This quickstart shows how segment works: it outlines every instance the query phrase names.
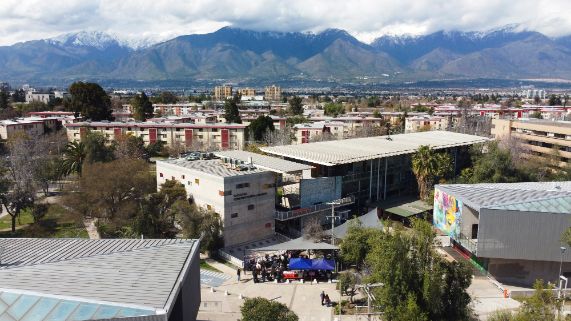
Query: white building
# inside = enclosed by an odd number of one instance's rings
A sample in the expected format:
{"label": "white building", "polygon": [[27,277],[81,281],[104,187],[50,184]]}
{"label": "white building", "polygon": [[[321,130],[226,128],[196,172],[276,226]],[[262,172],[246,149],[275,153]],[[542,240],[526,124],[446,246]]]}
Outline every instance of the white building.
{"label": "white building", "polygon": [[46,104],[50,102],[50,100],[54,99],[55,97],[53,93],[38,93],[30,91],[26,92],[26,103],[34,102],[36,101],[41,102]]}
{"label": "white building", "polygon": [[422,131],[445,130],[449,130],[449,121],[448,117],[434,116],[428,116],[421,116],[407,117],[405,120],[405,133],[412,133]]}
{"label": "white building", "polygon": [[156,171],[158,188],[167,180],[177,180],[183,184],[187,192],[197,205],[213,211],[220,215],[224,227],[223,236],[226,247],[264,238],[273,235],[274,231],[275,187],[275,178],[272,172],[256,168],[249,165],[236,165],[219,160],[200,160],[190,161],[182,159],[158,161]]}

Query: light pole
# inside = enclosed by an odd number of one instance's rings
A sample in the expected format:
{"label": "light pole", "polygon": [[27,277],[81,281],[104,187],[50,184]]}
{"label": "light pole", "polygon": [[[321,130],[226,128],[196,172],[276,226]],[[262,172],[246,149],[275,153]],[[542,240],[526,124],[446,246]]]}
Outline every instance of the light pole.
{"label": "light pole", "polygon": [[558,297],[561,298],[562,290],[562,282],[561,278],[562,274],[562,270],[563,256],[566,250],[566,248],[562,246],[560,248],[561,257],[560,255],[560,264],[558,281],[559,283],[559,290]]}
{"label": "light pole", "polygon": [[331,244],[334,245],[335,245],[334,229],[335,225],[335,219],[337,219],[337,217],[335,214],[335,205],[339,205],[342,203],[339,201],[331,201],[333,202],[328,202],[325,204],[331,205],[331,216],[329,216],[327,217],[331,219]]}

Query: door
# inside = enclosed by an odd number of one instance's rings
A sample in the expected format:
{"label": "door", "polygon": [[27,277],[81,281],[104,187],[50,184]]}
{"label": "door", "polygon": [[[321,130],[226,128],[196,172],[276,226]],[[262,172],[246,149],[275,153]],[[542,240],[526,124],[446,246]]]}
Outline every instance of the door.
{"label": "door", "polygon": [[156,143],[157,139],[157,129],[155,128],[149,128],[148,133],[149,131],[149,143],[152,144]]}
{"label": "door", "polygon": [[187,147],[190,147],[192,145],[193,135],[193,130],[191,129],[185,129],[185,143]]}
{"label": "door", "polygon": [[222,129],[221,132],[221,145],[222,149],[225,149],[229,148],[229,130],[227,129]]}

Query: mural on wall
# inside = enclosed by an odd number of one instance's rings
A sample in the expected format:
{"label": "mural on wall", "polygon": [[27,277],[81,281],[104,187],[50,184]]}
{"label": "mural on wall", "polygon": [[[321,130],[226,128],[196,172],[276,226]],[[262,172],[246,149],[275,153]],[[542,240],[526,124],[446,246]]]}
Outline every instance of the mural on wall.
{"label": "mural on wall", "polygon": [[462,203],[461,201],[456,199],[453,195],[449,195],[438,189],[435,189],[434,196],[434,203],[433,222],[436,227],[454,239],[459,239],[461,229]]}

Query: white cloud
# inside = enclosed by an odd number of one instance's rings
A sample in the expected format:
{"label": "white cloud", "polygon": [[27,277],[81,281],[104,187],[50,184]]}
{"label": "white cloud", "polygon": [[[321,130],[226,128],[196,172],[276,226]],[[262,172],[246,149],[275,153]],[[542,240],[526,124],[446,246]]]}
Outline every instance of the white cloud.
{"label": "white cloud", "polygon": [[258,30],[295,31],[320,31],[330,27],[344,29],[364,41],[370,41],[383,34],[423,34],[439,30],[467,30],[482,31],[510,24],[519,24],[526,29],[539,31],[551,36],[571,34],[571,20],[567,16],[571,9],[571,1],[567,0],[463,0],[291,0],[240,1],[236,0],[61,0],[2,0],[0,7],[0,44],[11,44],[16,42],[49,37],[82,30],[98,30],[120,35],[129,39],[149,38],[154,39],[166,39],[177,35],[212,32],[225,25]]}

